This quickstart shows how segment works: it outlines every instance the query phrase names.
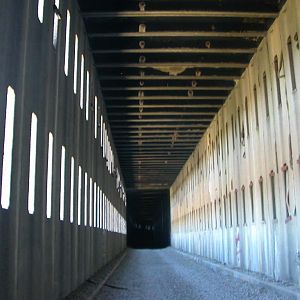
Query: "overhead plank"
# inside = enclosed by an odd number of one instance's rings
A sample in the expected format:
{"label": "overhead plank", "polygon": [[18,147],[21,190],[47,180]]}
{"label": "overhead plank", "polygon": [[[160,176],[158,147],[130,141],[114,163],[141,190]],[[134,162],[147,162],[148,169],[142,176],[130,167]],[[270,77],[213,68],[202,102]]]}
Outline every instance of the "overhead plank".
{"label": "overhead plank", "polygon": [[204,53],[225,54],[251,54],[255,53],[256,49],[254,48],[195,48],[180,47],[176,48],[143,48],[137,49],[98,49],[91,51],[95,54],[120,54],[124,53],[129,54],[139,54],[156,53],[160,54],[161,53],[169,53],[167,54],[176,53],[181,54],[185,53],[194,54],[200,53],[200,54]]}
{"label": "overhead plank", "polygon": [[89,19],[94,18],[98,19],[111,18],[158,18],[156,17],[165,18],[192,18],[190,17],[197,18],[203,17],[210,18],[252,18],[256,19],[261,18],[268,18],[273,19],[277,17],[278,13],[272,12],[248,11],[223,11],[201,10],[197,10],[193,11],[189,10],[180,10],[160,11],[156,10],[154,11],[107,11],[85,12],[82,14],[85,19]]}
{"label": "overhead plank", "polygon": [[88,34],[89,38],[151,38],[156,37],[160,38],[169,37],[189,37],[196,38],[207,37],[230,38],[254,38],[263,37],[266,35],[266,31],[153,31],[151,32],[110,32],[92,33]]}
{"label": "overhead plank", "polygon": [[153,68],[157,69],[170,68],[182,67],[183,68],[219,68],[242,69],[246,67],[247,65],[246,63],[228,62],[223,62],[219,61],[221,62],[165,62],[133,63],[96,63],[96,67],[101,69],[106,68]]}

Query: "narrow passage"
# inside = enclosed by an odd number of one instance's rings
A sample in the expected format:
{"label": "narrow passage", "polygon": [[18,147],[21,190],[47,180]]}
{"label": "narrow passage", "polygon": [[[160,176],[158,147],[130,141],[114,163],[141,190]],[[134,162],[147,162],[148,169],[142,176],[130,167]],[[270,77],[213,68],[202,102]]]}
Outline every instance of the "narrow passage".
{"label": "narrow passage", "polygon": [[186,299],[190,300],[195,299],[226,299],[230,300],[239,299],[266,299],[270,300],[277,299],[288,299],[277,294],[272,290],[259,286],[254,285],[228,275],[223,275],[195,262],[191,259],[182,255],[171,248],[167,248],[160,250],[134,250],[130,249],[127,256],[113,275],[102,289],[97,299],[104,299],[108,300],[121,299],[139,300],[144,299],[154,300],[177,299],[181,300]]}

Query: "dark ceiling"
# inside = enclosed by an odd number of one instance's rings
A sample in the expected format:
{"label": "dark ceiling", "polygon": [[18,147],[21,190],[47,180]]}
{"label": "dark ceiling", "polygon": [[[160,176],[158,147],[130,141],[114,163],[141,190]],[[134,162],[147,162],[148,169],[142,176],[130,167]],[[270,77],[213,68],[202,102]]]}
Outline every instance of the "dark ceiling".
{"label": "dark ceiling", "polygon": [[85,22],[91,47],[99,75],[114,140],[127,188],[134,190],[141,189],[162,189],[169,188],[197,143],[249,62],[260,42],[283,4],[284,0],[193,0],[170,1],[166,0],[137,1],[131,0],[111,1],[78,0]]}

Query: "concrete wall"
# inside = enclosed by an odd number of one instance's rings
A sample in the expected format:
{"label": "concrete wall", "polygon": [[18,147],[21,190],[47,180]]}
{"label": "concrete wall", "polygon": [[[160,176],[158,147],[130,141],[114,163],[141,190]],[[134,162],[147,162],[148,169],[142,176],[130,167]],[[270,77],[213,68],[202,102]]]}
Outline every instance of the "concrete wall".
{"label": "concrete wall", "polygon": [[276,279],[288,280],[299,284],[300,248],[300,225],[299,221],[300,187],[300,98],[299,94],[300,84],[300,53],[299,48],[300,18],[300,0],[288,0],[278,18],[268,32],[246,70],[177,178],[171,188],[171,242],[174,247],[244,269],[266,274]]}
{"label": "concrete wall", "polygon": [[[106,116],[97,74],[89,48],[83,23],[75,0],[55,1],[60,11],[55,12],[52,1],[33,0],[27,1],[0,0],[0,165],[1,195],[0,220],[0,299],[61,299],[126,247],[125,203],[126,199],[121,175]],[[84,58],[83,70],[81,68],[81,54]],[[67,21],[67,10],[69,10],[70,22]],[[78,38],[78,52],[76,48],[76,34]],[[69,52],[66,48],[69,40]]]}

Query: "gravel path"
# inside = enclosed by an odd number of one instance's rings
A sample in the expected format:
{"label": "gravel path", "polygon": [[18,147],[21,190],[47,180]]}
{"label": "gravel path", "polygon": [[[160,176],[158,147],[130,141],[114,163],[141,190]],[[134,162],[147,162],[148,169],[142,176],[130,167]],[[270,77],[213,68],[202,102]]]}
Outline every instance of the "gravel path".
{"label": "gravel path", "polygon": [[168,300],[166,299],[179,300],[208,299],[213,300],[226,299],[230,300],[265,299],[271,300],[276,299],[292,299],[290,298],[284,298],[273,291],[265,288],[256,286],[232,277],[228,275],[222,275],[178,253],[171,248],[160,250],[128,250],[127,256],[118,269],[102,289],[97,299],[103,299],[107,300],[118,299],[143,300],[141,299],[158,300]]}

